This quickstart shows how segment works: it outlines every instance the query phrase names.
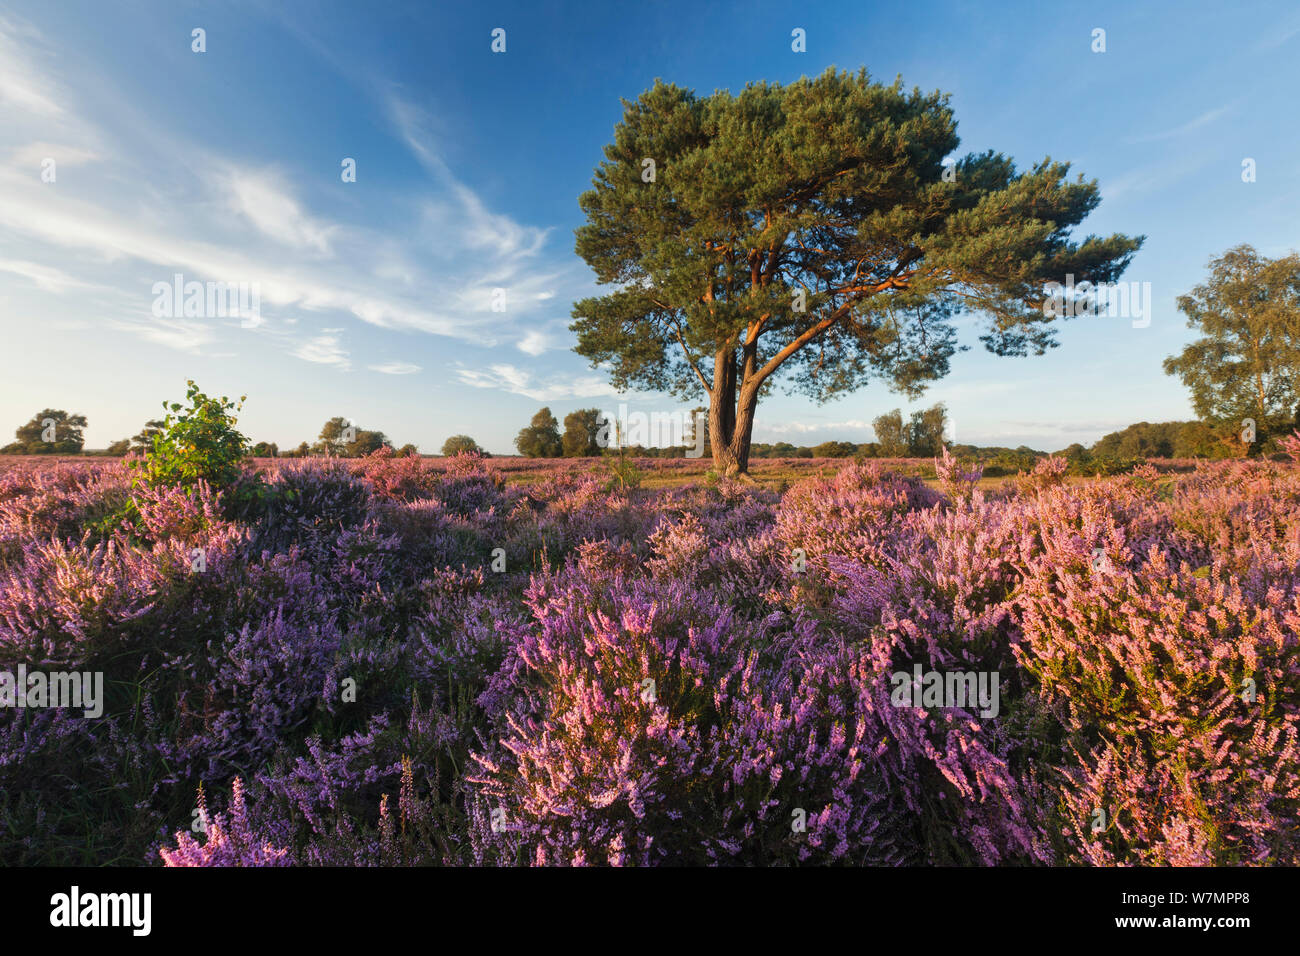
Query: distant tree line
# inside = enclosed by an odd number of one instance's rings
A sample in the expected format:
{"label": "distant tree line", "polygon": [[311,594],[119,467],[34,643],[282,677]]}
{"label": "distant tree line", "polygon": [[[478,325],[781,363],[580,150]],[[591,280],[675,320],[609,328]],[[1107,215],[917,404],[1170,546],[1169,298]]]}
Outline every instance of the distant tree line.
{"label": "distant tree line", "polygon": [[[1210,261],[1208,279],[1176,302],[1200,337],[1163,362],[1166,373],[1179,376],[1189,389],[1198,420],[1160,423],[1139,422],[1102,438],[1089,447],[1076,443],[1061,451],[1077,474],[1114,474],[1145,458],[1225,458],[1277,454],[1280,440],[1300,430],[1300,254],[1270,260],[1243,244]],[[783,442],[750,445],[748,455],[759,458],[909,458],[938,456],[947,424],[946,408],[941,403],[905,418],[898,408],[874,419],[875,442],[859,443],[831,440],[810,447]],[[563,426],[546,406],[518,434],[514,443],[520,454],[532,458],[597,457],[611,450],[642,457],[681,458],[694,444],[653,447],[625,444],[624,436],[612,435],[600,409],[579,409],[565,416]],[[2,454],[75,455],[84,453],[85,415],[45,407],[14,432],[16,440],[0,448]],[[344,417],[330,418],[314,443],[303,442],[294,450],[281,450],[275,443],[259,442],[246,450],[255,457],[362,457],[392,443],[381,430],[362,428]],[[1015,449],[955,445],[950,451],[985,464],[985,474],[1023,470],[1046,453],[1022,446]],[[155,448],[166,422],[154,418],[133,438],[116,441],[100,454],[119,456]],[[442,454],[486,453],[470,436],[454,435],[443,444]],[[419,454],[414,445],[406,444],[398,454]],[[704,455],[711,455],[711,436],[705,433]]]}
{"label": "distant tree line", "polygon": [[[153,449],[157,440],[164,435],[167,423],[160,419],[150,419],[134,437],[115,441],[102,451],[85,451],[84,446],[84,430],[88,422],[84,415],[46,407],[14,432],[17,440],[0,448],[0,454],[38,455],[42,454],[63,455],[97,454],[119,458],[133,452],[145,452]],[[294,449],[281,450],[275,442],[260,441],[243,449],[248,456],[262,458],[290,458],[316,456],[351,458],[362,457],[392,443],[382,431],[359,427],[341,416],[328,419],[315,442],[303,442]],[[458,450],[481,450],[468,436],[453,436],[444,447],[444,454],[456,454],[445,450],[455,445]],[[414,444],[406,444],[396,451],[400,455],[418,455],[418,450]]]}
{"label": "distant tree line", "polygon": [[[937,456],[943,443],[955,455],[985,464],[986,474],[1016,473],[1049,453],[1024,446],[1013,448],[943,442],[948,417],[942,404],[904,416],[898,408],[873,420],[876,441],[860,443],[832,439],[810,446],[787,442],[755,443],[750,451],[754,458],[920,458]],[[1075,443],[1055,453],[1070,460],[1074,471],[1087,474],[1123,471],[1136,461],[1154,458],[1222,459],[1243,456],[1247,450],[1240,423],[1232,420],[1216,423],[1195,420],[1158,423],[1140,422],[1104,436],[1090,446]],[[46,407],[15,431],[16,440],[0,448],[0,454],[101,455],[115,457],[151,449],[155,438],[163,433],[163,420],[149,420],[134,437],[114,442],[101,452],[83,450],[86,416]],[[605,425],[600,409],[580,409],[565,415],[563,431],[549,408],[541,408],[515,439],[519,453],[529,458],[598,457],[607,452],[600,443]],[[254,458],[363,457],[391,443],[383,431],[352,426],[343,416],[327,420],[315,442],[303,442],[293,449],[280,449],[276,443],[259,441],[246,450]],[[1269,438],[1284,436],[1300,429],[1300,406],[1290,418],[1273,414],[1258,431],[1253,447],[1269,454],[1277,450]],[[654,446],[628,445],[623,450],[634,457],[675,459],[684,457],[695,445]],[[470,435],[453,435],[445,441],[440,452],[446,457],[466,453],[489,455]],[[416,445],[406,444],[397,449],[397,455],[419,455]]]}
{"label": "distant tree line", "polygon": [[[563,430],[549,407],[542,407],[516,436],[515,445],[521,455],[531,458],[594,457],[619,449],[637,457],[662,458],[681,458],[697,446],[688,427],[688,444],[653,446],[620,443],[617,431],[606,419],[602,411],[594,408],[576,410],[565,417]],[[785,442],[752,444],[750,454],[760,458],[926,457],[938,455],[947,423],[946,409],[942,404],[914,413],[906,421],[898,409],[876,419],[873,424],[878,441],[865,443],[829,440],[810,447]],[[707,431],[702,451],[705,458],[710,455]],[[690,421],[696,421],[695,414],[705,409],[694,409]]]}

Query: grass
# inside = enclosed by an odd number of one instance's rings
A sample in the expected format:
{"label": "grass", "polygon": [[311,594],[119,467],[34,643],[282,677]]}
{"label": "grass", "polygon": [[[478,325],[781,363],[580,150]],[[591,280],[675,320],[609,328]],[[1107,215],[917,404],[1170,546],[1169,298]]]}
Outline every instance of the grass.
{"label": "grass", "polygon": [[[607,476],[608,470],[600,458],[572,459],[531,459],[518,456],[496,456],[487,460],[488,467],[501,474],[507,485],[526,485],[542,480],[559,470]],[[833,474],[849,462],[850,458],[755,458],[750,461],[750,477],[761,487],[779,491],[807,477]],[[706,481],[714,466],[710,457],[692,459],[637,458],[633,460],[642,474],[640,487],[647,489],[668,489]],[[888,470],[919,478],[928,486],[937,487],[933,458],[882,458],[872,459]],[[0,470],[20,464],[51,463],[59,461],[104,462],[112,459],[87,454],[78,456],[36,455],[0,456]],[[1161,471],[1187,471],[1193,463],[1182,460],[1150,461]],[[1012,476],[982,477],[977,485],[982,489],[994,489],[1011,480]],[[422,461],[436,468],[447,460],[440,456],[421,456]],[[1070,476],[1065,479],[1071,484],[1092,482],[1094,478]],[[269,465],[274,459],[248,459],[259,466]]]}

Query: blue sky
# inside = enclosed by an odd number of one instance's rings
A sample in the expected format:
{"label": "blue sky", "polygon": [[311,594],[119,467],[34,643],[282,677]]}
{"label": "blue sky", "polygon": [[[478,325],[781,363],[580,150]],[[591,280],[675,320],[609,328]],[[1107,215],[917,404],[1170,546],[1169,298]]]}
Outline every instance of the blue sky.
{"label": "blue sky", "polygon": [[[573,248],[578,202],[627,99],[661,78],[703,92],[864,66],[878,79],[951,92],[964,152],[996,148],[1026,167],[1048,155],[1099,181],[1104,200],[1083,231],[1148,236],[1124,279],[1152,283],[1151,323],[1136,329],[1128,318],[1082,317],[1061,327],[1060,347],[1039,358],[999,359],[982,351],[970,322],[950,375],[911,406],[878,384],[821,407],[780,390],[760,405],[754,439],[811,444],[828,439],[871,440],[869,421],[886,410],[947,403],[957,441],[1058,449],[1134,422],[1191,418],[1186,391],[1160,368],[1191,336],[1173,301],[1202,278],[1208,258],[1241,241],[1275,256],[1300,246],[1300,132],[1291,100],[1300,83],[1300,10],[1292,3],[676,3],[220,3],[9,0],[0,11],[0,324],[6,355],[0,386],[0,429],[5,435],[47,405],[88,415],[88,448],[132,435],[193,377],[210,393],[248,394],[241,422],[249,437],[293,447],[338,414],[434,453],[451,433],[467,433],[500,454],[538,407],[667,410],[678,406],[663,395],[615,395],[603,374],[571,351],[570,305],[596,288]],[[153,285],[179,272],[188,280],[258,283],[261,321],[156,316]],[[807,53],[791,51],[792,29],[806,30]],[[495,27],[506,29],[506,53],[490,51]],[[343,158],[356,160],[356,183],[341,181]],[[206,53],[192,52],[192,29],[206,30]],[[1093,53],[1093,29],[1106,30],[1106,52]],[[1242,182],[1243,159],[1255,160],[1257,181]],[[505,313],[491,309],[496,288],[505,288]],[[45,160],[54,159],[55,181],[42,181]]]}

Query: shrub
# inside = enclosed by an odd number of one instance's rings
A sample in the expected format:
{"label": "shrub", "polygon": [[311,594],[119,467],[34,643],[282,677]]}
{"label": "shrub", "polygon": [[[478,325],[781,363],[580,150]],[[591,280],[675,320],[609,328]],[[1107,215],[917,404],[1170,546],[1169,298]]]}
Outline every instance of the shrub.
{"label": "shrub", "polygon": [[144,459],[133,459],[131,463],[142,481],[153,486],[166,485],[192,486],[200,480],[219,488],[232,484],[240,473],[240,464],[247,452],[247,440],[236,428],[235,412],[242,408],[243,396],[238,405],[225,397],[211,398],[201,392],[192,379],[187,384],[188,409],[177,403],[163,404],[167,412],[161,431],[153,436],[152,445]]}

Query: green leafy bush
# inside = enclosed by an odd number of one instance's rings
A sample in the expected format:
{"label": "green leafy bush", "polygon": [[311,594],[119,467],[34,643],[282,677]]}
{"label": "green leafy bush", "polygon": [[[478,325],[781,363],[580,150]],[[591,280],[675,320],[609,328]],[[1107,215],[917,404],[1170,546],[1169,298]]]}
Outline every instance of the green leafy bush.
{"label": "green leafy bush", "polygon": [[152,445],[143,459],[134,459],[129,463],[137,472],[137,480],[156,487],[167,485],[192,486],[201,480],[217,488],[228,487],[240,476],[240,465],[247,453],[247,438],[237,430],[235,413],[241,409],[244,396],[236,404],[225,397],[212,398],[201,392],[193,380],[187,380],[188,409],[178,403],[163,403],[167,413],[161,430],[153,436]]}

